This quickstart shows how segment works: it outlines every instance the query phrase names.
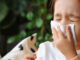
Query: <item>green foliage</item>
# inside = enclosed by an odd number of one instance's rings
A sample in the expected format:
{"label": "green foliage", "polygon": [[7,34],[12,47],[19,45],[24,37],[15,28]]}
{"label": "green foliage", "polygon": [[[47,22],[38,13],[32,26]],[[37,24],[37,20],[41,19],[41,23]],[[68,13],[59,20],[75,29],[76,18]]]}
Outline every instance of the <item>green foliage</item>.
{"label": "green foliage", "polygon": [[36,42],[36,44],[34,45],[39,46],[40,42]]}
{"label": "green foliage", "polygon": [[41,18],[37,18],[35,22],[36,24],[37,29],[38,28],[42,27],[43,23],[43,19]]}
{"label": "green foliage", "polygon": [[32,20],[34,16],[33,12],[31,11],[26,14],[26,18],[29,20]]}
{"label": "green foliage", "polygon": [[28,0],[8,0],[6,1],[8,6],[11,10],[16,10],[14,11],[20,12],[24,11],[28,6]]}
{"label": "green foliage", "polygon": [[17,35],[14,36],[10,37],[7,42],[8,44],[12,43],[18,38],[20,37]]}
{"label": "green foliage", "polygon": [[[10,10],[14,12],[14,13],[17,12],[18,12],[19,16],[25,18],[26,18],[27,21],[30,21],[28,22],[27,23],[25,26],[26,29],[24,29],[18,34],[9,38],[7,41],[8,44],[12,43],[17,40],[17,41],[21,41],[23,38],[28,36],[34,33],[38,33],[37,42],[36,41],[36,46],[40,46],[38,45],[43,42],[48,41],[51,39],[51,31],[50,24],[49,24],[52,17],[52,15],[48,12],[47,5],[48,0],[7,0],[6,3],[7,4],[6,6],[3,2],[1,6],[1,4],[0,2],[0,7],[3,7],[1,8],[0,9],[0,22],[2,22],[7,14],[8,10]],[[27,28],[27,33],[26,31]],[[17,14],[16,15],[17,17]]]}
{"label": "green foliage", "polygon": [[47,3],[48,0],[36,0],[38,4],[42,4]]}
{"label": "green foliage", "polygon": [[48,10],[44,7],[42,7],[40,8],[38,13],[41,15],[46,13],[47,11]]}
{"label": "green foliage", "polygon": [[6,4],[4,2],[0,2],[0,23],[3,21],[6,16],[8,12],[8,8]]}
{"label": "green foliage", "polygon": [[21,31],[20,34],[18,34],[9,38],[7,41],[8,44],[10,44],[16,41],[16,40],[20,41],[21,39],[26,37],[27,35],[25,31]]}
{"label": "green foliage", "polygon": [[44,40],[43,39],[43,35],[41,34],[39,34],[37,39],[40,41]]}
{"label": "green foliage", "polygon": [[32,22],[29,22],[26,27],[29,29],[32,29],[33,25],[32,26]]}
{"label": "green foliage", "polygon": [[51,36],[49,33],[46,33],[45,38],[44,36],[45,40],[46,41],[50,40]]}
{"label": "green foliage", "polygon": [[49,20],[53,17],[52,16],[51,14],[47,14],[46,19]]}

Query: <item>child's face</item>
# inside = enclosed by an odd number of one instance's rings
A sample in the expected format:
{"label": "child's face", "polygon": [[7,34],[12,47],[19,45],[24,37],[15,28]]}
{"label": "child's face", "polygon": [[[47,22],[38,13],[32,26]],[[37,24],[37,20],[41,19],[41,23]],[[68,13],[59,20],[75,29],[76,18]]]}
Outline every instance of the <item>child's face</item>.
{"label": "child's face", "polygon": [[54,21],[56,21],[60,23],[61,25],[70,24],[74,24],[75,26],[76,39],[79,40],[80,38],[80,1],[78,0],[73,0],[75,1],[71,0],[58,0],[58,2],[57,0],[55,4],[54,15]]}

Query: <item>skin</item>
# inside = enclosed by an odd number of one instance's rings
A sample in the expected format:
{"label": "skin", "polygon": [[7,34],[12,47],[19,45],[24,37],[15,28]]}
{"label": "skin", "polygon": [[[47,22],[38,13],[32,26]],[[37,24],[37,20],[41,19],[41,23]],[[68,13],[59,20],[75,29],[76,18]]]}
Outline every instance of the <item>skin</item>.
{"label": "skin", "polygon": [[68,60],[71,59],[77,55],[76,50],[76,49],[80,49],[80,36],[79,38],[80,34],[80,10],[79,12],[80,8],[80,1],[78,0],[73,0],[75,1],[71,0],[57,0],[55,4],[55,6],[54,10],[55,8],[54,13],[54,21],[55,21],[61,24],[62,25],[70,24],[74,24],[75,26],[75,30],[77,42],[76,48],[74,44],[72,35],[71,30],[69,26],[66,28],[67,33],[67,37],[66,38],[62,32],[61,33],[60,27],[58,27],[58,31],[57,32],[55,28],[53,28],[53,32],[51,32],[55,35],[53,35],[54,41],[55,42],[58,49],[63,53],[67,60],[68,58]]}
{"label": "skin", "polygon": [[76,47],[74,44],[72,35],[71,30],[69,26],[66,28],[67,36],[66,38],[63,33],[63,31],[62,33],[59,26],[58,25],[58,30],[57,32],[55,28],[53,28],[52,33],[53,34],[55,35],[53,35],[54,41],[55,42],[58,49],[63,53],[67,60],[69,60],[76,56],[77,56],[77,54],[76,49],[80,49],[80,1],[78,0],[73,0],[75,1],[71,0],[58,0],[55,2],[54,15],[54,21],[55,21],[61,24],[62,25],[70,24],[74,24],[75,26],[75,30],[77,42]]}

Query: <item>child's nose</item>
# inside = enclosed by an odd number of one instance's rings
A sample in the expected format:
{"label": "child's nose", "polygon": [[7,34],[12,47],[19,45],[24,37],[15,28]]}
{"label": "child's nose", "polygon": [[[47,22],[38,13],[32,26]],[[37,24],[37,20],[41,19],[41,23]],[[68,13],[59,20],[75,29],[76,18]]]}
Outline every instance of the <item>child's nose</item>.
{"label": "child's nose", "polygon": [[63,19],[62,21],[61,19],[60,25],[65,25],[69,24],[69,23],[67,19]]}

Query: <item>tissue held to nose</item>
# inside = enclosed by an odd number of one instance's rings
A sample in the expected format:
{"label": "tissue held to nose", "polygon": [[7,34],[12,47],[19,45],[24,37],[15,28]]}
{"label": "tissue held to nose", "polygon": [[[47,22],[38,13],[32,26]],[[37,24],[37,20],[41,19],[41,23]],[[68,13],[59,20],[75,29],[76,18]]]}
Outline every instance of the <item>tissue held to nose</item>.
{"label": "tissue held to nose", "polygon": [[51,21],[51,30],[54,26],[57,31],[57,27],[60,26],[61,31],[63,32],[66,37],[66,27],[69,26],[71,27],[72,34],[73,36],[74,42],[76,45],[76,38],[74,28],[74,24],[61,25],[57,22],[53,21]]}

